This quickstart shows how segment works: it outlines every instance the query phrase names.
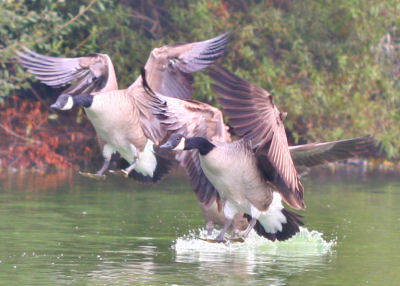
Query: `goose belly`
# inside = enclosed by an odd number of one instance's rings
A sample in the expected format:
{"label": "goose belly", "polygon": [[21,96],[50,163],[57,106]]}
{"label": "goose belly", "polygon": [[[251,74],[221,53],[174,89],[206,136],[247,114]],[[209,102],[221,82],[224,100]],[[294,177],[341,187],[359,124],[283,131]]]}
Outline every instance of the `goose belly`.
{"label": "goose belly", "polygon": [[[104,123],[102,119],[98,120],[97,119],[91,120],[98,136],[115,150],[119,152],[122,157],[126,160],[131,163],[134,158],[134,154],[131,145],[135,146],[138,151],[144,149],[146,137],[137,136],[129,130],[125,130],[125,125],[132,126],[132,129],[136,129],[140,128],[130,123],[129,121],[122,124],[118,121],[113,124],[109,121],[105,122]],[[138,135],[142,134],[138,131]]]}
{"label": "goose belly", "polygon": [[246,158],[240,158],[240,156],[236,156],[233,160],[229,158],[218,156],[212,156],[208,157],[207,156],[200,156],[200,161],[202,169],[206,176],[216,189],[221,197],[230,201],[237,206],[241,211],[248,212],[250,211],[250,204],[245,194],[250,190],[254,191],[258,190],[261,192],[265,192],[266,188],[266,183],[260,176],[254,163]]}
{"label": "goose belly", "polygon": [[[124,159],[131,163],[134,158],[131,145],[135,146],[138,151],[143,151],[147,140],[135,115],[134,114],[132,104],[128,101],[122,99],[124,98],[115,99],[111,102],[110,96],[95,95],[92,107],[85,109],[87,115],[94,127],[98,136],[115,150],[119,152]],[[97,97],[99,96],[103,96],[99,99]]]}

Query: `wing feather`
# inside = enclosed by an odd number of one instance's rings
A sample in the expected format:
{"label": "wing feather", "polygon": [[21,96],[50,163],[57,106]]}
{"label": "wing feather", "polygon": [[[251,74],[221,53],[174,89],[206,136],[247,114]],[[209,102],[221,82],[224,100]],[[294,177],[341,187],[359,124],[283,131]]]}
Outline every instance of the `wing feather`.
{"label": "wing feather", "polygon": [[274,183],[287,203],[294,208],[302,210],[305,206],[303,200],[303,188],[291,157],[282,118],[284,117],[273,102],[272,97],[267,91],[240,78],[220,67],[212,67],[210,74],[216,83],[212,86],[220,96],[218,100],[222,107],[235,133],[246,140],[251,141],[252,148],[259,162],[259,166],[266,178]]}
{"label": "wing feather", "polygon": [[[158,94],[150,93],[152,106],[155,114],[162,124],[167,128],[168,132],[178,132],[188,137],[196,137],[194,136],[204,137],[210,140],[216,140],[226,142],[230,142],[230,137],[227,126],[223,122],[223,118],[222,114],[218,109],[207,104],[195,101],[172,98]],[[193,188],[200,202],[210,205],[216,200],[220,199],[217,191],[204,174],[200,164],[199,156],[197,150],[183,152],[177,153],[176,158],[187,172]]]}
{"label": "wing feather", "polygon": [[[23,66],[40,81],[45,84],[54,87],[59,87],[70,86],[62,93],[68,93],[74,95],[79,94],[83,92],[88,93],[104,90],[106,86],[113,87],[110,89],[118,89],[111,61],[107,55],[99,54],[91,54],[85,57],[70,58],[46,56],[32,51],[24,47],[24,51],[17,51],[18,59],[19,63]],[[111,72],[114,76],[110,77]]]}
{"label": "wing feather", "polygon": [[378,146],[376,139],[370,135],[365,135],[367,136],[343,140],[319,143],[313,143],[295,146],[290,146],[289,149],[296,166],[303,166],[310,167],[335,161],[342,160],[357,156],[364,156],[377,152]]}
{"label": "wing feather", "polygon": [[168,45],[154,49],[151,53],[145,65],[147,80],[153,90],[163,95],[183,99],[187,99],[191,97],[193,90],[192,91],[193,78],[192,73],[198,71],[207,67],[222,55],[225,51],[225,47],[229,40],[229,35],[226,33],[208,40],[184,44]]}

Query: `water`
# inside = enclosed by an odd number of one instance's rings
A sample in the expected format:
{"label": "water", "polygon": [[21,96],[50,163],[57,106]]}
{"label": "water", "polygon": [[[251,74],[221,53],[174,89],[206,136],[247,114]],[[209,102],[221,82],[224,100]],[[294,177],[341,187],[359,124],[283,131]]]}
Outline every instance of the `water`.
{"label": "water", "polygon": [[198,240],[202,235],[203,219],[194,195],[184,177],[173,176],[156,185],[143,185],[110,176],[105,182],[99,182],[66,173],[56,175],[2,174],[0,178],[0,285],[276,285],[398,285],[400,280],[400,180],[395,178],[364,176],[353,174],[345,176],[312,176],[305,180],[307,210],[303,213],[305,226],[297,236],[286,242],[270,242],[251,234],[246,243],[213,244]]}

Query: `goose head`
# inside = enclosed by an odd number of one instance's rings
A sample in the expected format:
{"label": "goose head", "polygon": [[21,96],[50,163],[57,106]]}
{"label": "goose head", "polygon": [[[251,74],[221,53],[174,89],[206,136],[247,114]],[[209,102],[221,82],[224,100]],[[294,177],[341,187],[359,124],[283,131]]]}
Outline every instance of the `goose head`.
{"label": "goose head", "polygon": [[173,133],[164,144],[159,147],[163,149],[168,149],[172,150],[179,151],[185,150],[186,144],[186,137],[179,133]]}
{"label": "goose head", "polygon": [[89,94],[82,94],[75,96],[73,96],[69,94],[61,94],[57,99],[55,103],[50,106],[51,108],[59,110],[69,110],[77,106],[81,106],[87,108],[88,108],[92,105],[93,99],[93,95]]}
{"label": "goose head", "polygon": [[54,109],[61,110],[69,110],[73,108],[75,104],[74,105],[74,100],[72,96],[69,94],[61,94],[57,99],[55,103],[53,103],[50,107]]}
{"label": "goose head", "polygon": [[164,149],[168,149],[176,151],[190,150],[194,149],[198,149],[201,156],[202,155],[206,155],[216,146],[213,144],[205,138],[201,137],[193,137],[187,138],[183,135],[179,133],[175,133],[170,136],[166,143],[160,146],[160,148]]}

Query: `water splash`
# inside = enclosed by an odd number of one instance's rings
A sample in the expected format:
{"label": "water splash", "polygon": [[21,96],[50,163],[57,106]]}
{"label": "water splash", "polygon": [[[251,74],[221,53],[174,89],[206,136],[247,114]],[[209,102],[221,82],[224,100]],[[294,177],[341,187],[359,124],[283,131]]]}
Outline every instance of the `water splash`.
{"label": "water splash", "polygon": [[[254,252],[276,256],[285,257],[298,257],[323,256],[327,254],[331,254],[336,243],[335,239],[327,241],[323,238],[323,234],[317,231],[304,228],[300,228],[300,232],[290,239],[286,241],[277,241],[273,242],[259,236],[253,231],[250,234],[244,243],[233,242],[221,243],[212,243],[204,241],[200,239],[206,237],[206,231],[203,229],[192,231],[188,234],[176,239],[172,247],[179,257],[186,256],[193,254],[210,254],[208,255],[227,253],[245,253]],[[219,231],[215,230],[211,237],[216,237]]]}

